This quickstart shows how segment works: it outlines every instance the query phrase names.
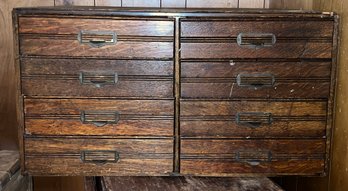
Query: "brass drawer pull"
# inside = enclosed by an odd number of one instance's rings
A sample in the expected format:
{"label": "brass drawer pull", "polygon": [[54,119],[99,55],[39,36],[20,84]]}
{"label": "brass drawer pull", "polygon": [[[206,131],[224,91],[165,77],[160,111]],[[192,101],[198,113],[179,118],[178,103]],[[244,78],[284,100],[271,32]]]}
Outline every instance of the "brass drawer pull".
{"label": "brass drawer pull", "polygon": [[118,75],[116,72],[112,74],[108,75],[101,75],[89,74],[81,72],[79,75],[80,84],[92,84],[96,86],[98,88],[100,88],[106,85],[113,85],[118,83]]}
{"label": "brass drawer pull", "polygon": [[105,112],[87,111],[82,111],[80,115],[80,121],[84,124],[93,124],[98,127],[102,127],[108,124],[117,124],[119,120],[119,113],[117,112]]}
{"label": "brass drawer pull", "polygon": [[264,87],[271,87],[273,86],[275,82],[275,78],[274,75],[270,74],[238,74],[237,77],[237,82],[238,86],[244,87],[248,87],[252,88],[257,89]]}
{"label": "brass drawer pull", "polygon": [[87,44],[91,46],[92,47],[98,48],[103,46],[108,45],[116,44],[117,42],[117,35],[115,32],[109,31],[87,31],[81,30],[79,33],[77,38],[80,43],[83,44]]}
{"label": "brass drawer pull", "polygon": [[118,152],[116,151],[93,151],[87,150],[81,152],[81,161],[85,163],[94,163],[100,165],[108,163],[116,163],[119,161],[120,157]]}
{"label": "brass drawer pull", "polygon": [[256,166],[260,165],[261,162],[271,162],[272,160],[272,152],[270,151],[237,151],[236,154],[236,160],[240,162],[244,162],[247,163],[252,166]]}
{"label": "brass drawer pull", "polygon": [[259,128],[262,124],[266,124],[268,125],[272,124],[273,118],[272,120],[272,115],[271,113],[255,112],[241,112],[236,114],[236,123],[239,124],[248,126],[252,128]]}
{"label": "brass drawer pull", "polygon": [[242,47],[254,48],[271,47],[276,43],[276,39],[277,40],[275,35],[271,33],[239,33],[239,34],[237,37],[237,44]]}

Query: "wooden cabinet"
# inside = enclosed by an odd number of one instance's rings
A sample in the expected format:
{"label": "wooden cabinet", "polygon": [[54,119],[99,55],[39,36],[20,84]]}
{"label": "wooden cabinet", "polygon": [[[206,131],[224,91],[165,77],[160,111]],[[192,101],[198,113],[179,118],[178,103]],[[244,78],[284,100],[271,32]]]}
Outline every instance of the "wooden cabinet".
{"label": "wooden cabinet", "polygon": [[23,8],[14,10],[14,23],[17,40],[18,110],[21,146],[22,169],[33,175],[133,176],[154,175],[193,175],[216,176],[266,175],[325,175],[329,167],[328,157],[330,151],[335,84],[337,41],[337,17],[333,14],[298,11],[236,10],[158,9],[62,8]]}

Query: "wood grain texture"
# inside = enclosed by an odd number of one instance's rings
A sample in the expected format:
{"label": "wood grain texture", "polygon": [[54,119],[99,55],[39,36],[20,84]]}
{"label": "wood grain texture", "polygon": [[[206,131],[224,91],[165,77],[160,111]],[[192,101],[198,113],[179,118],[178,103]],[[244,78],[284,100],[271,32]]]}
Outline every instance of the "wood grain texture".
{"label": "wood grain texture", "polygon": [[301,59],[310,58],[331,58],[332,44],[330,43],[305,42],[283,43],[276,43],[274,46],[270,47],[256,49],[252,49],[238,46],[239,45],[236,43],[188,43],[184,42],[181,47],[182,55],[182,59],[190,59],[199,58],[203,59],[214,58],[226,59],[241,58],[303,58]]}
{"label": "wood grain texture", "polygon": [[122,7],[160,7],[160,0],[122,0]]}
{"label": "wood grain texture", "polygon": [[96,86],[94,83],[90,84],[91,83],[81,84],[77,77],[73,80],[69,80],[63,79],[59,80],[51,80],[43,78],[30,79],[26,79],[22,81],[22,85],[23,91],[26,95],[37,96],[35,95],[46,96],[71,96],[94,97],[142,97],[165,98],[173,98],[173,82],[171,79],[154,81],[154,79],[150,79],[126,80],[119,78],[117,83],[105,85],[101,87]]}
{"label": "wood grain texture", "polygon": [[222,119],[210,119],[203,120],[195,119],[182,119],[180,125],[180,132],[182,137],[211,138],[278,138],[301,137],[318,138],[325,137],[326,133],[326,121],[291,121],[291,119],[284,121],[277,121],[274,118],[272,124],[264,124],[257,127],[251,127],[245,124],[238,124],[233,117],[222,120]]}
{"label": "wood grain texture", "polygon": [[109,163],[102,165],[98,165],[91,163],[82,163],[79,156],[75,157],[39,157],[26,157],[26,169],[36,176],[49,176],[47,175],[56,176],[96,176],[96,175],[103,176],[111,176],[115,175],[124,176],[167,176],[171,174],[173,165],[173,161],[171,158],[165,159],[125,159],[121,160],[117,163]]}
{"label": "wood grain texture", "polygon": [[94,6],[94,0],[54,0],[55,2],[55,6]]}
{"label": "wood grain texture", "polygon": [[238,0],[217,0],[213,1],[209,0],[187,0],[187,8],[237,8],[238,6]]}
{"label": "wood grain texture", "polygon": [[108,6],[121,7],[122,0],[95,0],[95,6]]}
{"label": "wood grain texture", "polygon": [[80,176],[54,176],[49,177],[37,176],[33,178],[34,186],[34,190],[37,191],[84,191],[84,178]]}
{"label": "wood grain texture", "polygon": [[113,45],[108,45],[98,48],[92,47],[87,44],[81,44],[76,40],[50,39],[34,39],[26,38],[21,40],[22,41],[20,50],[23,56],[41,56],[82,57],[105,57],[117,59],[117,58],[122,59],[143,58],[166,58],[168,59],[173,57],[173,50],[172,43],[168,42],[132,42],[120,41]]}
{"label": "wood grain texture", "polygon": [[19,33],[42,34],[72,34],[77,35],[81,30],[88,31],[111,31],[115,32],[119,36],[125,35],[132,36],[173,36],[174,26],[172,21],[168,21],[140,20],[134,19],[130,20],[122,19],[118,20],[106,19],[92,19],[94,18],[87,19],[65,18],[64,19],[58,18],[46,18],[38,17],[34,18],[28,17],[19,17],[19,23],[20,27],[19,29]]}
{"label": "wood grain texture", "polygon": [[325,116],[327,111],[326,108],[326,102],[321,102],[317,101],[313,102],[303,102],[299,101],[285,102],[280,102],[274,101],[270,102],[250,101],[194,101],[186,100],[181,102],[181,117],[188,116],[235,116],[239,112],[259,112],[272,113],[273,116]]}
{"label": "wood grain texture", "polygon": [[212,80],[208,81],[204,80],[193,82],[186,82],[184,81],[181,85],[181,97],[184,98],[272,98],[270,99],[279,98],[329,98],[329,92],[330,88],[329,86],[330,82],[299,82],[275,82],[273,86],[269,87],[259,87],[259,88],[251,86],[239,86],[236,81],[232,80],[227,80],[224,82],[217,82],[220,80]]}
{"label": "wood grain texture", "polygon": [[121,113],[128,114],[133,114],[152,116],[150,115],[157,116],[173,116],[173,110],[174,108],[173,101],[169,100],[129,100],[125,99],[121,100],[103,99],[104,100],[94,99],[25,99],[25,114],[34,116],[41,115],[57,114],[58,115],[80,115],[80,111],[117,111]]}
{"label": "wood grain texture", "polygon": [[167,191],[177,191],[200,190],[206,190],[223,191],[227,190],[244,191],[254,190],[273,191],[279,191],[283,190],[267,178],[222,178],[192,177],[186,176],[188,177],[102,177],[102,181],[104,184],[104,190],[112,190],[133,191],[141,191],[145,190],[158,191],[166,190]]}
{"label": "wood grain texture", "polygon": [[265,4],[264,0],[240,0],[239,2],[239,6],[237,7],[242,8],[263,8],[265,7],[264,2]]}
{"label": "wood grain texture", "polygon": [[328,79],[330,78],[331,64],[330,62],[305,62],[307,61],[299,62],[271,62],[263,61],[253,62],[234,60],[229,61],[211,62],[205,62],[199,61],[193,62],[181,61],[181,74],[182,78],[237,78],[238,75],[242,73],[255,74],[272,74],[276,79],[281,78],[291,79],[306,78],[319,78]]}
{"label": "wood grain texture", "polygon": [[[93,74],[99,73],[110,74],[110,70],[118,74],[118,76],[132,76],[136,77],[147,76],[160,76],[173,77],[173,70],[174,66],[172,61],[162,61],[140,60],[92,60],[80,59],[76,60],[70,59],[53,59],[31,58],[22,58],[21,61],[21,74],[26,77],[38,75],[79,75],[81,72],[89,74]],[[320,72],[325,65],[320,63],[316,64],[312,64],[317,66],[317,69],[311,68],[314,71],[307,73],[316,73],[313,76],[321,74],[324,78],[326,74]],[[98,71],[96,71],[96,66],[98,67]]]}
{"label": "wood grain texture", "polygon": [[285,23],[283,20],[277,21],[267,21],[263,20],[257,21],[224,21],[222,20],[217,22],[211,21],[194,22],[195,21],[185,20],[181,23],[181,37],[232,37],[236,38],[240,33],[271,33],[275,35],[277,39],[280,38],[291,38],[296,37],[307,38],[322,37],[326,37],[330,38],[332,36],[333,28],[333,21],[291,21],[291,19],[287,19]]}

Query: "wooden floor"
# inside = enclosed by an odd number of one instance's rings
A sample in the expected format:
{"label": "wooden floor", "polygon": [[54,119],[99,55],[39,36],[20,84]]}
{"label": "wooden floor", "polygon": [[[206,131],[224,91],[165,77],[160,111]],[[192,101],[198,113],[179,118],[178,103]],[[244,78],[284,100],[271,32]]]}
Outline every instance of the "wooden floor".
{"label": "wooden floor", "polygon": [[[256,178],[230,178],[198,177],[102,177],[97,179],[97,187],[100,188],[96,190],[109,191],[116,191],[120,190],[125,191],[281,191],[283,190],[269,179],[264,177]],[[100,185],[98,185],[99,181]]]}

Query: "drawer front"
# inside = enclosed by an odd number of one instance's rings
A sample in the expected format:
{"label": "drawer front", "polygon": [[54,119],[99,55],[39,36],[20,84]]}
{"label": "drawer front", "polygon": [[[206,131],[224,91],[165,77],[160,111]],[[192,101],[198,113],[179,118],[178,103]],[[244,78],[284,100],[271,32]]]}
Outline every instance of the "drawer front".
{"label": "drawer front", "polygon": [[326,138],[326,102],[273,102],[251,101],[181,101],[180,132],[182,137],[221,138],[287,138],[291,137],[302,138],[306,137],[311,138]]}
{"label": "drawer front", "polygon": [[228,175],[241,173],[292,174],[318,174],[324,171],[325,140],[237,140],[197,140],[183,139],[181,142],[181,171],[183,174],[198,175]]}
{"label": "drawer front", "polygon": [[136,136],[166,136],[168,137],[173,135],[174,112],[173,111],[174,104],[172,100],[124,100],[72,99],[25,99],[24,103],[25,117],[25,133],[28,135],[89,135]]}
{"label": "drawer front", "polygon": [[167,175],[171,173],[173,169],[173,156],[172,152],[173,148],[173,141],[170,139],[84,139],[66,139],[62,138],[58,139],[28,138],[25,140],[26,162],[25,161],[26,169],[29,173],[37,175],[80,175],[84,176],[89,175],[103,175],[107,174],[112,175],[144,175]]}
{"label": "drawer front", "polygon": [[22,78],[22,91],[25,95],[38,96],[71,96],[94,97],[142,97],[165,98],[173,98],[173,84],[172,77],[159,78],[145,77],[138,78],[124,77],[116,77],[114,73],[108,75],[102,74],[89,74],[85,75],[81,73],[83,77],[77,75],[75,76],[35,76]]}
{"label": "drawer front", "polygon": [[228,61],[224,61],[216,62],[218,61],[207,62],[199,61],[193,62],[181,61],[181,77],[185,79],[196,78],[212,78],[236,80],[239,74],[248,74],[259,75],[266,74],[274,76],[275,80],[279,79],[318,78],[326,79],[330,79],[331,69],[331,62],[320,62],[312,61],[314,62],[307,61],[297,62],[257,61],[250,61],[232,60]]}
{"label": "drawer front", "polygon": [[269,47],[251,48],[240,46],[235,41],[227,42],[212,42],[208,43],[203,41],[204,42],[193,42],[183,41],[181,48],[181,53],[182,59],[231,59],[260,58],[284,58],[288,59],[295,58],[308,59],[306,58],[331,59],[332,45],[331,41],[325,42],[317,42],[297,41],[289,43],[285,42],[277,42],[273,45]]}
{"label": "drawer front", "polygon": [[293,80],[289,82],[286,80],[278,82],[277,79],[272,85],[266,84],[261,84],[265,82],[258,82],[259,80],[246,82],[246,84],[240,84],[235,80],[220,80],[192,79],[187,80],[183,80],[181,87],[181,97],[184,98],[328,98],[330,90],[330,84],[329,80],[312,80],[309,82],[297,82]]}
{"label": "drawer front", "polygon": [[173,77],[173,61],[162,61],[140,60],[102,60],[72,59],[50,59],[28,58],[22,58],[21,61],[21,76],[26,77],[41,75],[48,75],[48,77],[52,75],[58,76],[61,75],[69,75],[77,77],[82,73],[92,74],[95,73],[104,74],[102,73],[110,74],[111,70],[119,76],[132,76],[135,78],[139,76],[152,76],[154,79],[156,76],[160,76]]}
{"label": "drawer front", "polygon": [[169,20],[142,19],[138,19],[134,18],[123,19],[119,17],[115,17],[111,19],[97,19],[89,18],[91,19],[81,18],[55,18],[29,17],[19,17],[19,33],[21,34],[25,33],[34,34],[56,34],[63,35],[72,34],[77,35],[81,31],[114,31],[118,36],[122,36],[126,35],[131,36],[174,36],[174,22]]}
{"label": "drawer front", "polygon": [[65,39],[64,37],[58,38],[51,38],[30,36],[20,37],[20,52],[21,56],[42,56],[65,57],[103,58],[122,59],[171,59],[173,56],[173,42],[163,42],[149,41],[147,42],[142,40],[136,41],[127,41],[126,39],[120,40],[112,44],[107,44],[103,46],[99,47],[89,44],[84,44],[80,43],[77,39]]}
{"label": "drawer front", "polygon": [[237,37],[241,33],[270,33],[274,34],[277,38],[284,38],[295,37],[302,38],[325,37],[332,38],[333,28],[333,21],[292,21],[290,20],[270,21],[261,20],[255,21],[231,21],[221,20],[217,21],[201,20],[197,21],[191,20],[183,20],[181,23],[181,36],[184,37]]}

